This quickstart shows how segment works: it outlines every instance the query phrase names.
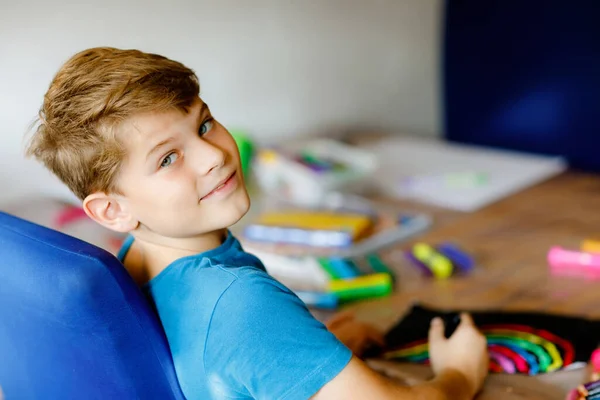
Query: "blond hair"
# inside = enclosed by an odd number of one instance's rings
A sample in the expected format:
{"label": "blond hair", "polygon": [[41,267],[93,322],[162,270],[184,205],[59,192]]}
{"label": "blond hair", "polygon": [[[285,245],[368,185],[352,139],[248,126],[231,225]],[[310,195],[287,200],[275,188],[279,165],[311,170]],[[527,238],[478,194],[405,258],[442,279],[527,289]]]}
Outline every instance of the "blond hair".
{"label": "blond hair", "polygon": [[166,111],[172,109],[187,111],[199,94],[199,82],[194,72],[180,63],[158,55],[146,53],[136,50],[123,50],[112,48],[92,48],[76,54],[65,63],[54,78],[44,98],[35,129],[26,151],[28,156],[34,156],[63,181],[75,195],[82,199],[94,192],[119,193],[116,183],[119,168],[126,155],[115,133],[115,127],[132,116],[141,113]]}

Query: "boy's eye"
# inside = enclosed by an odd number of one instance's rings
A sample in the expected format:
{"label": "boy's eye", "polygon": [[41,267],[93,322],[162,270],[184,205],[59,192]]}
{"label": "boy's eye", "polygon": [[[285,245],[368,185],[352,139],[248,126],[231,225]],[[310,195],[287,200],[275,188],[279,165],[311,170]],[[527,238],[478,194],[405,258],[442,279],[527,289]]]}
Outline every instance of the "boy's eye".
{"label": "boy's eye", "polygon": [[178,154],[174,152],[172,153],[171,153],[166,157],[162,160],[160,167],[163,168],[167,167],[174,163],[178,158],[180,156],[176,155]]}
{"label": "boy's eye", "polygon": [[207,133],[212,129],[213,125],[213,121],[211,120],[206,120],[201,126],[199,130],[199,135],[202,136]]}

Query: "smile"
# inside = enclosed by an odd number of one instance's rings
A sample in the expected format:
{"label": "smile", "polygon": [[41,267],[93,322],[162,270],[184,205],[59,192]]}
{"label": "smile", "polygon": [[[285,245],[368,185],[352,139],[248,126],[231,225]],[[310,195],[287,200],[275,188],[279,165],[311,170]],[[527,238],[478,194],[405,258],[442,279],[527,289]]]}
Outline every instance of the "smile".
{"label": "smile", "polygon": [[222,181],[210,192],[201,198],[200,201],[206,200],[210,198],[219,196],[219,197],[227,195],[233,191],[237,186],[237,174],[235,170],[229,177]]}

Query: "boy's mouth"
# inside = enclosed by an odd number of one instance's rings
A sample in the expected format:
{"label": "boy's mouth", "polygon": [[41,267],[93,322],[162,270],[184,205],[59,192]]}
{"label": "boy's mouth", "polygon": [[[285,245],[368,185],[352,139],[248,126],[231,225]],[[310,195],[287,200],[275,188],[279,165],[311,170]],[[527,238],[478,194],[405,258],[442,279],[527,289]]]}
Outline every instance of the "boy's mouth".
{"label": "boy's mouth", "polygon": [[236,171],[235,171],[225,179],[220,182],[214,189],[200,199],[200,201],[205,200],[210,197],[217,194],[228,192],[235,186],[236,180]]}

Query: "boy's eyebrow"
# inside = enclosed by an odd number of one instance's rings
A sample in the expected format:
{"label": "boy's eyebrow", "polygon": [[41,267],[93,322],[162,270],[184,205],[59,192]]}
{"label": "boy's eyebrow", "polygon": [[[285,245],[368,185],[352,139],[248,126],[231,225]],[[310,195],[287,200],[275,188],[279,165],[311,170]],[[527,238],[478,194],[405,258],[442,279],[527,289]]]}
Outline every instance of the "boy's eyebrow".
{"label": "boy's eyebrow", "polygon": [[147,160],[149,159],[151,155],[157,151],[162,147],[167,144],[175,140],[173,137],[170,137],[166,139],[161,141],[154,146],[148,153],[146,159]]}
{"label": "boy's eyebrow", "polygon": [[203,102],[200,110],[198,116],[198,123],[200,123],[202,122],[202,118],[207,111],[209,111],[208,108],[207,104]]}
{"label": "boy's eyebrow", "polygon": [[[175,138],[171,137],[161,141],[154,146],[148,153],[146,159],[147,161],[151,156],[151,155],[165,145],[175,140]],[[207,104],[203,102],[201,106],[201,108],[198,114],[198,125],[202,122],[202,118],[207,111],[209,111]]]}

